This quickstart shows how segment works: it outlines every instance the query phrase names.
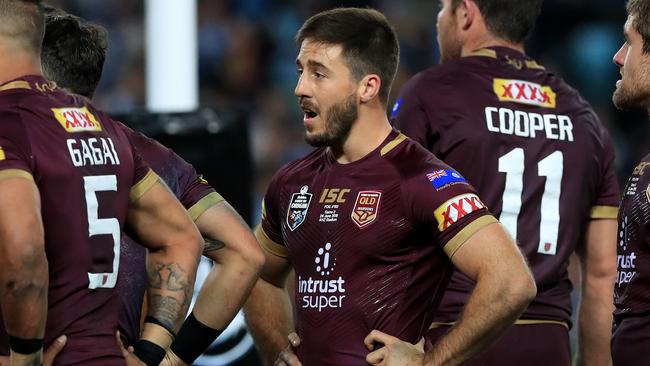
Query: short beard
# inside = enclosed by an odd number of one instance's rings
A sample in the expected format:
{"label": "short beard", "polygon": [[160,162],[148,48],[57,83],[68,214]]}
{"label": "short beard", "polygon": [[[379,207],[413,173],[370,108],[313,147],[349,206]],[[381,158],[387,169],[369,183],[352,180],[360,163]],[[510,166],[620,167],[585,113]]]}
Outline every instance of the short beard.
{"label": "short beard", "polygon": [[315,147],[328,147],[340,148],[348,136],[354,123],[358,119],[357,94],[352,94],[342,101],[333,105],[327,112],[327,116],[325,120],[325,131],[319,134],[313,135],[306,135],[305,139],[308,144]]}
{"label": "short beard", "polygon": [[612,99],[613,102],[616,107],[621,110],[627,111],[639,109],[646,109],[646,110],[650,108],[650,94],[646,91],[639,91],[635,93],[627,89],[619,87],[614,93]]}

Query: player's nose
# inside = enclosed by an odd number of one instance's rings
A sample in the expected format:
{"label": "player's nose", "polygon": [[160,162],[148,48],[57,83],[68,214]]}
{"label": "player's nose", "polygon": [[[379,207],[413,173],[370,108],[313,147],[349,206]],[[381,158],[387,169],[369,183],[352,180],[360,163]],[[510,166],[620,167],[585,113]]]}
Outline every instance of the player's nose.
{"label": "player's nose", "polygon": [[617,66],[623,67],[625,62],[625,58],[627,51],[627,43],[624,43],[620,48],[615,54],[613,58],[613,60],[614,64],[619,65]]}

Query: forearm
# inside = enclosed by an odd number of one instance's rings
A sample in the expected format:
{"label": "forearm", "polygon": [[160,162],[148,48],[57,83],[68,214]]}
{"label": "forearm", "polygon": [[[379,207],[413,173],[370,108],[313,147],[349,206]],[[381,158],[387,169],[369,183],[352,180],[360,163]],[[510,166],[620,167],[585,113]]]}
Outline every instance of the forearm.
{"label": "forearm", "polygon": [[[224,330],[244,304],[257,278],[259,271],[259,267],[250,265],[239,256],[232,253],[223,253],[221,263],[215,264],[203,284],[193,310],[194,315],[200,322],[213,329]],[[228,252],[227,248],[222,250]]]}
{"label": "forearm", "polygon": [[[24,340],[43,340],[47,314],[48,265],[44,253],[39,253],[20,264],[12,265],[8,264],[1,266],[0,275],[2,289],[0,299],[5,327],[9,336]],[[40,365],[42,358],[42,350],[25,350],[12,345],[12,365]]]}
{"label": "forearm", "polygon": [[293,323],[290,300],[286,288],[282,288],[274,286],[260,278],[256,283],[244,307],[247,325],[256,345],[262,356],[263,361],[267,365],[273,365],[279,353],[288,346],[287,335],[293,331]]}
{"label": "forearm", "polygon": [[613,295],[613,279],[601,279],[583,284],[582,298],[579,313],[578,323],[579,341],[579,350],[578,365],[601,366],[611,365],[610,345],[613,305],[612,301]]}
{"label": "forearm", "polygon": [[198,258],[193,247],[188,249],[184,244],[166,247],[154,252],[149,252],[147,261],[148,281],[148,307],[147,316],[152,318],[163,327],[174,332],[178,330],[188,310],[192,296]]}
{"label": "forearm", "polygon": [[425,356],[425,365],[459,365],[473,357],[486,348],[513,323],[523,311],[530,300],[529,296],[522,291],[513,290],[507,282],[502,279],[493,278],[482,281],[479,280],[458,322]]}

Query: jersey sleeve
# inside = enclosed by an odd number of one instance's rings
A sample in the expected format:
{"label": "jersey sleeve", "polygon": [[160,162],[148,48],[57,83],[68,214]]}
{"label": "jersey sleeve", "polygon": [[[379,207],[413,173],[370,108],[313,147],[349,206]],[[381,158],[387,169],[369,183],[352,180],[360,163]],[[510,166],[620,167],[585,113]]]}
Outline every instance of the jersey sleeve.
{"label": "jersey sleeve", "polygon": [[181,187],[179,200],[188,211],[193,221],[195,221],[208,209],[214,205],[225,201],[223,197],[218,193],[214,189],[202,176],[198,174],[192,165],[188,163],[179,156],[172,152],[170,158],[177,167],[181,176]]}
{"label": "jersey sleeve", "polygon": [[596,199],[591,211],[591,219],[616,219],[618,214],[619,194],[620,194],[619,187],[615,172],[614,164],[615,156],[613,144],[611,138],[608,133],[604,130],[604,155],[601,161],[603,162],[601,178],[598,187]]}
{"label": "jersey sleeve", "polygon": [[133,154],[134,169],[133,182],[129,195],[131,202],[136,201],[158,182],[159,178],[157,174],[153,171],[137,152],[133,147],[131,147]]}
{"label": "jersey sleeve", "polygon": [[256,230],[256,236],[262,247],[267,251],[277,256],[284,258],[288,258],[288,252],[283,240],[281,226],[281,216],[282,218],[280,203],[281,169],[272,179],[268,187],[262,203],[262,219],[261,223]]}
{"label": "jersey sleeve", "polygon": [[33,180],[33,161],[31,155],[31,148],[28,136],[22,121],[22,117],[17,113],[4,112],[0,116],[0,179],[15,177],[22,177],[28,179]]}
{"label": "jersey sleeve", "polygon": [[430,228],[435,245],[442,247],[447,255],[451,258],[462,245],[475,233],[487,225],[498,222],[489,212],[472,186],[455,170],[443,164],[437,164],[409,179],[405,186],[405,202],[407,210],[417,224]]}

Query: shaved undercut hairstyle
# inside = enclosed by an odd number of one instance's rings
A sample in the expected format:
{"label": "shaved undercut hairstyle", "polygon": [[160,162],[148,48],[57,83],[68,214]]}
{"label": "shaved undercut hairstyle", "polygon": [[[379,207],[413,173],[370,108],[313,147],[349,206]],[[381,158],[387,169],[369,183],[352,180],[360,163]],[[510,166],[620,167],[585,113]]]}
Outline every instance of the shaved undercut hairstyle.
{"label": "shaved undercut hairstyle", "polygon": [[308,38],[315,41],[333,45],[341,45],[343,59],[356,81],[360,81],[365,75],[375,74],[379,76],[381,80],[379,95],[381,101],[386,105],[391,86],[397,70],[399,58],[399,47],[396,33],[384,15],[375,9],[351,8],[335,8],[315,15],[307,20],[296,35],[296,42],[299,48],[303,41]]}
{"label": "shaved undercut hairstyle", "polygon": [[[541,11],[543,0],[470,0],[477,5],[485,21],[487,28],[493,35],[517,44],[523,43],[530,34],[534,28]],[[463,0],[452,0],[452,9],[454,12]]]}
{"label": "shaved undercut hairstyle", "polygon": [[0,36],[5,44],[15,47],[15,49],[29,52],[39,56],[45,28],[44,21],[43,6],[39,0],[0,0]]}

